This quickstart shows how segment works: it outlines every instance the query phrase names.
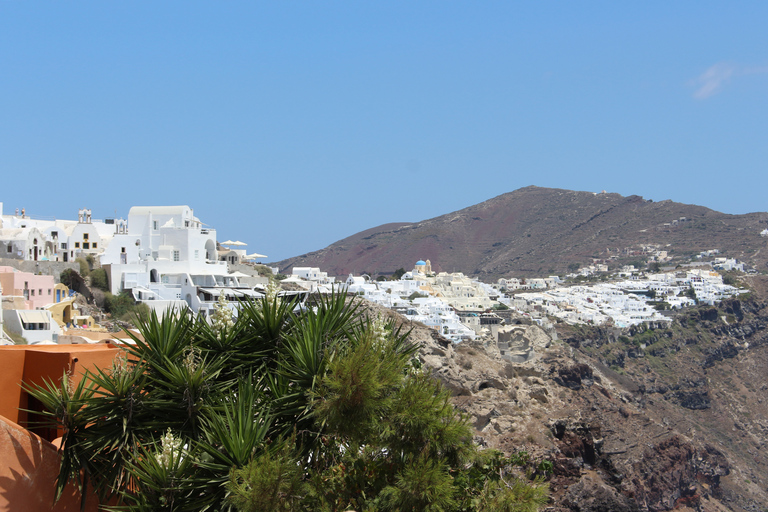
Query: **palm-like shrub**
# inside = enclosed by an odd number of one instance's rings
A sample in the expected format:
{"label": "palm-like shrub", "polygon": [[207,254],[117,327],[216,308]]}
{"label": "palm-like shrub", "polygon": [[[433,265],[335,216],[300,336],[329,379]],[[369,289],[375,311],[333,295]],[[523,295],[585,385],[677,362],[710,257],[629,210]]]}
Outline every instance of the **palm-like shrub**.
{"label": "palm-like shrub", "polygon": [[[467,420],[451,407],[448,393],[419,367],[407,333],[361,313],[358,304],[341,294],[319,297],[307,308],[299,311],[296,304],[273,296],[242,306],[235,321],[228,321],[222,308],[214,324],[178,311],[139,319],[140,333],[110,368],[92,371],[74,388],[65,375],[60,384],[31,387],[27,390],[47,406],[49,418],[64,430],[58,489],[73,481],[85,494],[91,485],[103,501],[118,502],[114,509],[150,511],[255,510],[474,510],[483,503],[521,502],[502,491],[504,463],[491,466],[479,462]],[[517,493],[531,503],[534,510],[546,500],[546,487],[518,481],[533,494]]]}

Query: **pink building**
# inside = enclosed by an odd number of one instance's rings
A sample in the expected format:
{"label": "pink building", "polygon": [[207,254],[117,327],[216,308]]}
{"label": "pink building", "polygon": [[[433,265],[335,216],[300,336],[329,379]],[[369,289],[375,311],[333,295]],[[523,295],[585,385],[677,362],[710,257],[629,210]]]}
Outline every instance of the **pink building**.
{"label": "pink building", "polygon": [[12,296],[21,297],[25,303],[26,309],[38,309],[55,302],[54,295],[54,291],[55,281],[53,276],[45,275],[37,275],[27,272],[23,272],[8,266],[0,266],[0,285],[2,288],[2,295],[7,298]]}

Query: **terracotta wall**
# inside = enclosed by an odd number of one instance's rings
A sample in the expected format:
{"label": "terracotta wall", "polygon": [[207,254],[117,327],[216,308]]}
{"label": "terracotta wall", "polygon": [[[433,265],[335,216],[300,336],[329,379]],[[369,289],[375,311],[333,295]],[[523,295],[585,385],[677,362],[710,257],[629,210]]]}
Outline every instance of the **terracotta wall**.
{"label": "terracotta wall", "polygon": [[[53,501],[60,460],[56,448],[49,442],[61,434],[55,430],[45,428],[33,423],[39,416],[19,410],[19,408],[42,409],[22,388],[21,383],[42,383],[45,378],[57,382],[65,371],[71,371],[73,383],[80,382],[86,368],[109,368],[120,350],[110,344],[93,345],[16,346],[0,347],[0,434],[0,512],[45,512],[80,511],[81,500],[75,489],[70,486],[55,507]],[[85,511],[96,512],[98,503],[94,496],[90,496],[86,504]]]}
{"label": "terracotta wall", "polygon": [[0,354],[0,415],[4,416],[14,422],[19,423],[26,421],[26,414],[20,415],[19,407],[26,408],[26,393],[22,392],[21,384],[24,370],[24,363],[26,351],[22,350],[12,350],[13,347],[4,347]]}
{"label": "terracotta wall", "polygon": [[34,423],[42,418],[18,409],[34,409],[41,410],[41,406],[34,404],[32,400],[22,388],[22,382],[29,384],[41,384],[46,380],[58,383],[64,372],[71,372],[73,384],[77,384],[82,378],[86,369],[109,368],[119,351],[115,346],[106,344],[96,345],[57,345],[35,346],[16,346],[0,347],[0,384],[3,391],[0,395],[0,415],[31,429],[51,442],[58,435],[55,431],[47,430]]}
{"label": "terracotta wall", "polygon": [[[50,443],[31,433],[0,415],[0,512],[79,512],[81,503],[80,496],[73,486],[68,487],[59,501],[54,505],[55,482],[59,467],[59,458],[55,447]],[[95,496],[90,496],[86,502],[85,512],[96,512],[99,505]]]}

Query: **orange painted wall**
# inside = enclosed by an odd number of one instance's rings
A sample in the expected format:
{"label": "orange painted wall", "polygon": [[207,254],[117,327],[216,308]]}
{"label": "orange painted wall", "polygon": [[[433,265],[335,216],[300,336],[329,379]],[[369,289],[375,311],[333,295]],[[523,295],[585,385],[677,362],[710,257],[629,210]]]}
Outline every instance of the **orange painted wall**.
{"label": "orange painted wall", "polygon": [[[35,415],[22,412],[19,408],[33,408],[32,400],[22,388],[20,383],[41,383],[46,379],[58,382],[63,372],[72,369],[74,384],[80,381],[86,368],[109,368],[120,349],[112,345],[100,344],[95,346],[89,345],[12,346],[0,347],[0,433],[0,511],[49,512],[80,511],[80,498],[74,488],[70,488],[54,507],[53,502],[56,478],[58,474],[59,459],[55,446],[24,427],[29,427],[51,440],[60,434],[54,430],[39,428],[31,424]],[[85,511],[96,512],[98,503],[96,497],[90,496]]]}
{"label": "orange painted wall", "polygon": [[[73,486],[66,489],[60,500],[54,506],[55,481],[58,474],[59,458],[55,448],[52,444],[29,432],[6,418],[0,416],[0,512],[79,512],[81,499]],[[85,512],[94,512],[98,511],[98,502],[95,496],[90,496],[86,503]]]}
{"label": "orange painted wall", "polygon": [[0,384],[4,384],[3,391],[0,395],[0,415],[18,423],[25,427],[30,428],[50,441],[57,436],[53,431],[47,432],[43,429],[37,429],[33,422],[39,418],[18,409],[36,409],[21,386],[22,382],[29,384],[42,384],[46,380],[58,383],[64,372],[71,371],[73,384],[79,383],[87,369],[109,368],[119,351],[115,346],[107,344],[97,345],[68,345],[16,346],[0,347]]}
{"label": "orange painted wall", "polygon": [[[24,363],[26,351],[22,350],[1,350],[0,355],[0,415],[4,416],[14,422],[19,423],[26,421],[26,413],[20,414],[19,407],[25,408],[27,404],[26,401],[26,393],[22,392],[21,384],[24,370]],[[12,349],[16,347],[2,347]]]}

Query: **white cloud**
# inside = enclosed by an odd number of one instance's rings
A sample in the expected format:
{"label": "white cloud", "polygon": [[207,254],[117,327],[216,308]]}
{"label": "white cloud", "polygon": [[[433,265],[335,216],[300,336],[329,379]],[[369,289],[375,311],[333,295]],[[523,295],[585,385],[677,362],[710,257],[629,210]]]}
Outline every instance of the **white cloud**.
{"label": "white cloud", "polygon": [[752,74],[763,74],[768,73],[768,66],[763,66],[761,67],[747,67],[743,69],[743,74],[747,75]]}
{"label": "white cloud", "polygon": [[706,99],[718,93],[724,84],[728,82],[737,70],[736,66],[728,63],[719,63],[708,68],[705,72],[691,82],[698,87],[692,96],[697,99]]}
{"label": "white cloud", "polygon": [[725,62],[721,62],[714,65],[709,68],[697,78],[691,81],[691,85],[695,86],[696,89],[693,94],[694,98],[702,100],[710,97],[720,92],[725,85],[734,77],[768,73],[768,67],[750,67],[740,66]]}

